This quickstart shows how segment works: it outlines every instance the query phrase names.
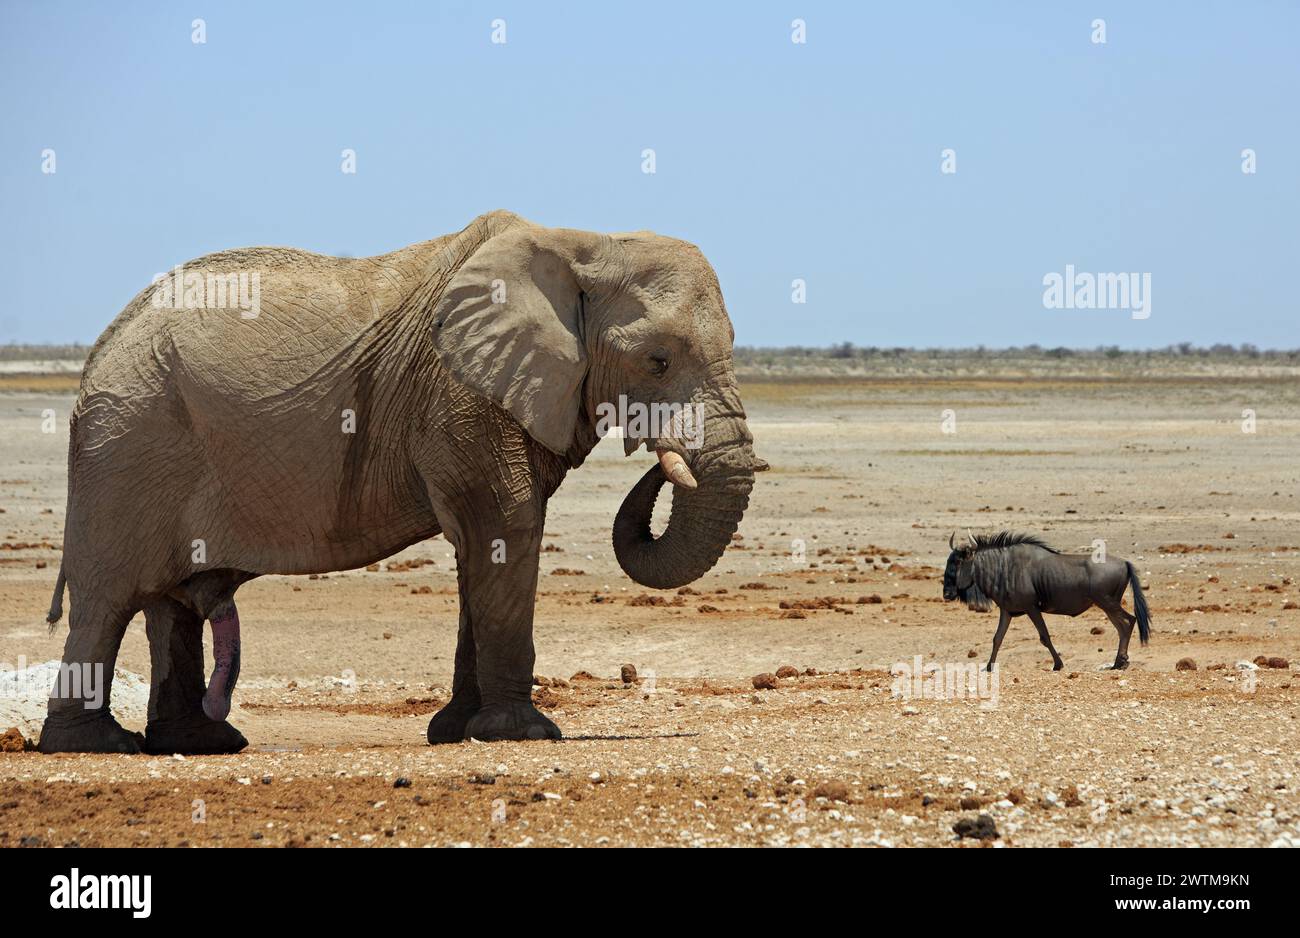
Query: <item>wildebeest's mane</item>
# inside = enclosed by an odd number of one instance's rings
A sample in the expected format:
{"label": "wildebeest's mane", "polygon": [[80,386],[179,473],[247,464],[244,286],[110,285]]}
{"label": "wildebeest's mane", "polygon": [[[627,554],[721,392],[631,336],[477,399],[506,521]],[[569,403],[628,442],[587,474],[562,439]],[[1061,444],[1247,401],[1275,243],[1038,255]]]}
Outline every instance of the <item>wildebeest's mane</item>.
{"label": "wildebeest's mane", "polygon": [[1041,548],[1052,553],[1060,553],[1057,549],[1053,548],[1036,535],[1005,530],[994,534],[975,535],[976,551],[1009,547],[1021,544],[1025,544]]}

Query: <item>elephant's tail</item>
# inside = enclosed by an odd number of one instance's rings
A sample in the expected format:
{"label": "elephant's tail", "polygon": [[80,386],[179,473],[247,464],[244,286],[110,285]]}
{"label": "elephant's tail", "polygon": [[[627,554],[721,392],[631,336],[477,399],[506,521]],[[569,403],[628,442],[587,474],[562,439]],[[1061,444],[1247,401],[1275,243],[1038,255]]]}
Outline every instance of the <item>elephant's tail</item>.
{"label": "elephant's tail", "polygon": [[51,635],[63,613],[63,596],[66,584],[66,575],[61,562],[50,608],[47,617],[47,622]]}

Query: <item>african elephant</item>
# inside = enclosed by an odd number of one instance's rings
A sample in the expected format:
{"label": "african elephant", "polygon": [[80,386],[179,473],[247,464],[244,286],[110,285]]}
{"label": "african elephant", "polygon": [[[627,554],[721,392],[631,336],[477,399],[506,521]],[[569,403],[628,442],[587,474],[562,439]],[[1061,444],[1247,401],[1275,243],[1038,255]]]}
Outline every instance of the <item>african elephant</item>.
{"label": "african elephant", "polygon": [[[460,232],[375,257],[352,260],[269,246],[212,254],[182,266],[174,294],[163,276],[131,302],[95,344],[87,360],[72,417],[64,558],[49,621],[59,619],[65,580],[72,601],[64,664],[100,664],[110,676],[127,623],[143,609],[153,672],[144,737],[122,729],[108,710],[71,695],[52,696],[39,746],[42,751],[233,753],[247,741],[226,719],[239,666],[238,586],[263,574],[306,574],[364,567],[441,531],[456,550],[460,612],[452,697],[428,724],[428,741],[559,739],[560,729],[531,705],[534,604],[546,504],[569,469],[581,464],[602,435],[597,416],[608,403],[694,405],[705,422],[695,448],[684,433],[627,432],[625,452],[644,446],[660,456],[621,504],[612,533],[617,560],[632,579],[650,588],[674,588],[699,578],[716,563],[740,522],[758,467],[732,367],[733,334],[715,273],[695,245],[646,232],[608,235],[538,226],[506,211],[482,215]],[[657,493],[671,479],[675,491],[669,525],[657,538],[648,526]],[[214,308],[238,292],[236,272],[257,278],[258,308]],[[205,618],[213,624],[214,672],[205,689],[201,635]]]}

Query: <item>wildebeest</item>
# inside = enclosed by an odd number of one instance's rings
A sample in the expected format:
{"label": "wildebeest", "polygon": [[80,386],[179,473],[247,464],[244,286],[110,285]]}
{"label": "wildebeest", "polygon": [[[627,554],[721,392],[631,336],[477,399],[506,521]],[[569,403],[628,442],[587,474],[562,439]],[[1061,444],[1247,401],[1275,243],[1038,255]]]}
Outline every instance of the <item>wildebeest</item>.
{"label": "wildebeest", "polygon": [[[1120,634],[1114,669],[1128,667],[1127,649],[1134,623],[1138,625],[1141,645],[1148,644],[1151,617],[1133,564],[1115,557],[1099,561],[1087,554],[1062,554],[1035,536],[1004,531],[993,535],[969,536],[959,547],[950,536],[951,553],[944,573],[943,600],[961,599],[971,610],[986,611],[996,602],[1000,616],[987,669],[991,671],[1011,619],[1023,615],[1031,617],[1040,639],[1053,658],[1054,670],[1061,670],[1064,664],[1052,643],[1042,614],[1080,615],[1094,605],[1102,609]],[[1123,593],[1131,585],[1136,616],[1122,608]]]}

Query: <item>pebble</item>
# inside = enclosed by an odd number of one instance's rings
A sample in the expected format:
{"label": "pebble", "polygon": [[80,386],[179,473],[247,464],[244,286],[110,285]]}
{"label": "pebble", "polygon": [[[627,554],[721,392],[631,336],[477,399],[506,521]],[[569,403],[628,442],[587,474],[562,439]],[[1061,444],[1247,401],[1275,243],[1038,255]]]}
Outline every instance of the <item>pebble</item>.
{"label": "pebble", "polygon": [[818,784],[813,791],[813,798],[824,798],[834,801],[847,802],[849,798],[849,788],[845,782],[838,780],[831,780]]}
{"label": "pebble", "polygon": [[986,814],[959,819],[952,827],[953,832],[957,835],[959,839],[968,838],[983,840],[997,839],[999,835],[996,824],[993,818]]}

